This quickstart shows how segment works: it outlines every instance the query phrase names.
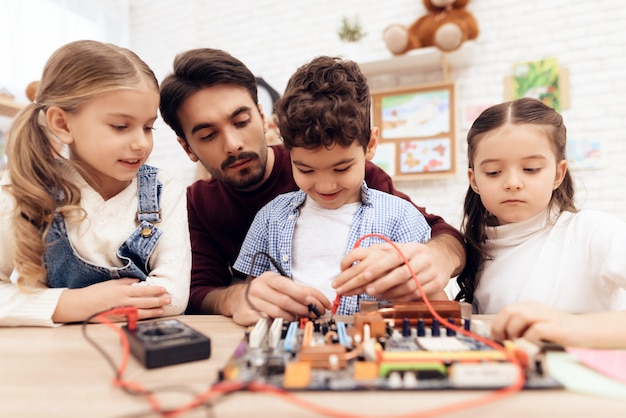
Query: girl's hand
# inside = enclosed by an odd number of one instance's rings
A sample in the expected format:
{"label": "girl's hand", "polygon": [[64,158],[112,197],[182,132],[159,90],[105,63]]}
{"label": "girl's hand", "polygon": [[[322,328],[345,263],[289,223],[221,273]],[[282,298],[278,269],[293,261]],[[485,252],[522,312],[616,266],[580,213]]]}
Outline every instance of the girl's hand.
{"label": "girl's hand", "polygon": [[[539,324],[551,322],[557,320],[562,313],[546,305],[536,302],[528,301],[513,304],[501,309],[496,315],[492,323],[491,332],[494,339],[501,341],[523,337],[534,326],[538,326],[535,330],[543,328]],[[540,339],[542,336],[537,335]]]}
{"label": "girl's hand", "polygon": [[563,312],[538,302],[530,301],[524,301],[507,306],[497,313],[492,324],[492,338],[503,341],[507,339],[522,338],[535,343],[550,342],[566,347],[621,348],[626,348],[626,333],[620,331],[626,318],[626,311],[601,312],[584,314],[572,314]]}
{"label": "girl's hand", "polygon": [[138,310],[138,319],[143,319],[159,317],[164,313],[163,307],[171,303],[171,298],[164,287],[158,286],[132,286],[139,279],[127,278],[120,278],[106,281],[78,289],[68,289],[62,292],[52,317],[53,321],[59,323],[83,321],[92,315],[115,307],[126,306],[135,306]]}

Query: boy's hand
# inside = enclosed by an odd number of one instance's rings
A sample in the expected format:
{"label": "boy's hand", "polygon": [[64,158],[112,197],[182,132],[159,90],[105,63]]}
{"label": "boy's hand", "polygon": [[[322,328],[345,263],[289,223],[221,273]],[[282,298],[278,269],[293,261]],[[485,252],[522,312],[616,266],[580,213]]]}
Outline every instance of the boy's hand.
{"label": "boy's hand", "polygon": [[293,321],[300,317],[309,317],[308,305],[313,303],[322,314],[333,305],[319,290],[311,287],[296,284],[291,279],[272,272],[266,272],[250,281],[247,298],[245,296],[246,286],[242,287],[241,303],[233,309],[233,320],[239,324],[246,325],[256,322],[261,315],[273,318],[280,317],[289,321]]}

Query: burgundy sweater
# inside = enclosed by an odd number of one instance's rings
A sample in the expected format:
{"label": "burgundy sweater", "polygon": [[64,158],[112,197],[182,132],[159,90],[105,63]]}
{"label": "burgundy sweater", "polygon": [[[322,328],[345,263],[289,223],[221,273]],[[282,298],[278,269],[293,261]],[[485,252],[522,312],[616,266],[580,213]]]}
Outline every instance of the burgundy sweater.
{"label": "burgundy sweater", "polygon": [[[250,192],[236,191],[218,180],[212,179],[195,181],[187,190],[189,223],[192,253],[191,289],[187,314],[200,313],[202,301],[209,292],[216,288],[230,285],[233,278],[231,267],[235,261],[248,230],[258,210],[279,194],[294,191],[298,188],[293,178],[289,152],[280,145],[272,146],[275,156],[275,163],[269,179],[260,187]],[[394,188],[391,178],[381,169],[371,162],[367,162],[365,180],[368,187],[390,193],[410,201],[408,196]],[[432,229],[432,236],[444,233],[450,234],[463,243],[461,236],[457,230],[445,222],[441,217],[427,213],[424,208],[416,206],[425,217]]]}

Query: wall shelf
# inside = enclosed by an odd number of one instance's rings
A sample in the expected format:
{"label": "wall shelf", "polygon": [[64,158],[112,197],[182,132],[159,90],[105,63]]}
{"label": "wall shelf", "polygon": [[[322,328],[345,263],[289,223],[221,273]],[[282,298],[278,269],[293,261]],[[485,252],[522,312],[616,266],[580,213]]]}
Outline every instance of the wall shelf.
{"label": "wall shelf", "polygon": [[12,117],[16,115],[24,106],[24,105],[6,97],[0,96],[0,116],[5,116]]}
{"label": "wall shelf", "polygon": [[408,72],[441,68],[444,72],[444,78],[448,79],[449,68],[466,67],[472,64],[475,46],[473,41],[466,41],[459,50],[448,53],[445,53],[434,47],[423,48],[412,50],[403,55],[390,57],[386,59],[358,63],[362,72],[367,76],[373,76],[383,74]]}

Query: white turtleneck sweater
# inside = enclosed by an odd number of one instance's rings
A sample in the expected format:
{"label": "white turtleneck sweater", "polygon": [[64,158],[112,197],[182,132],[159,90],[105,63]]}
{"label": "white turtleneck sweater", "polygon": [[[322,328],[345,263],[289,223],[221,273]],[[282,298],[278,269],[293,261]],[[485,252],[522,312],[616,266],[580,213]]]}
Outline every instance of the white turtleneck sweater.
{"label": "white turtleneck sweater", "polygon": [[[87,211],[87,219],[81,222],[67,222],[69,239],[76,252],[85,260],[104,267],[123,267],[123,263],[116,254],[117,250],[137,226],[136,219],[138,204],[137,189],[138,185],[136,176],[128,187],[115,196],[106,201],[74,171],[72,175],[81,189],[82,195],[81,206]],[[151,271],[146,281],[140,284],[164,286],[171,297],[172,303],[165,307],[165,315],[177,315],[184,311],[188,302],[190,283],[191,255],[187,217],[185,188],[170,175],[159,169],[158,178],[163,185],[161,199],[162,221],[156,225],[164,232],[150,257],[149,264]],[[32,292],[22,291],[15,283],[14,262],[15,246],[12,221],[13,198],[5,190],[0,190],[0,326],[53,326],[52,317],[63,288],[45,288]],[[10,180],[5,174],[0,185],[7,184]]]}
{"label": "white turtleneck sweater", "polygon": [[626,309],[626,224],[607,214],[590,210],[584,210],[576,213],[566,212],[552,212],[549,222],[547,210],[525,221],[487,228],[487,251],[495,258],[485,263],[474,297],[474,310],[479,313],[494,314],[504,307],[514,302],[530,300],[538,301],[568,312],[579,313]]}

